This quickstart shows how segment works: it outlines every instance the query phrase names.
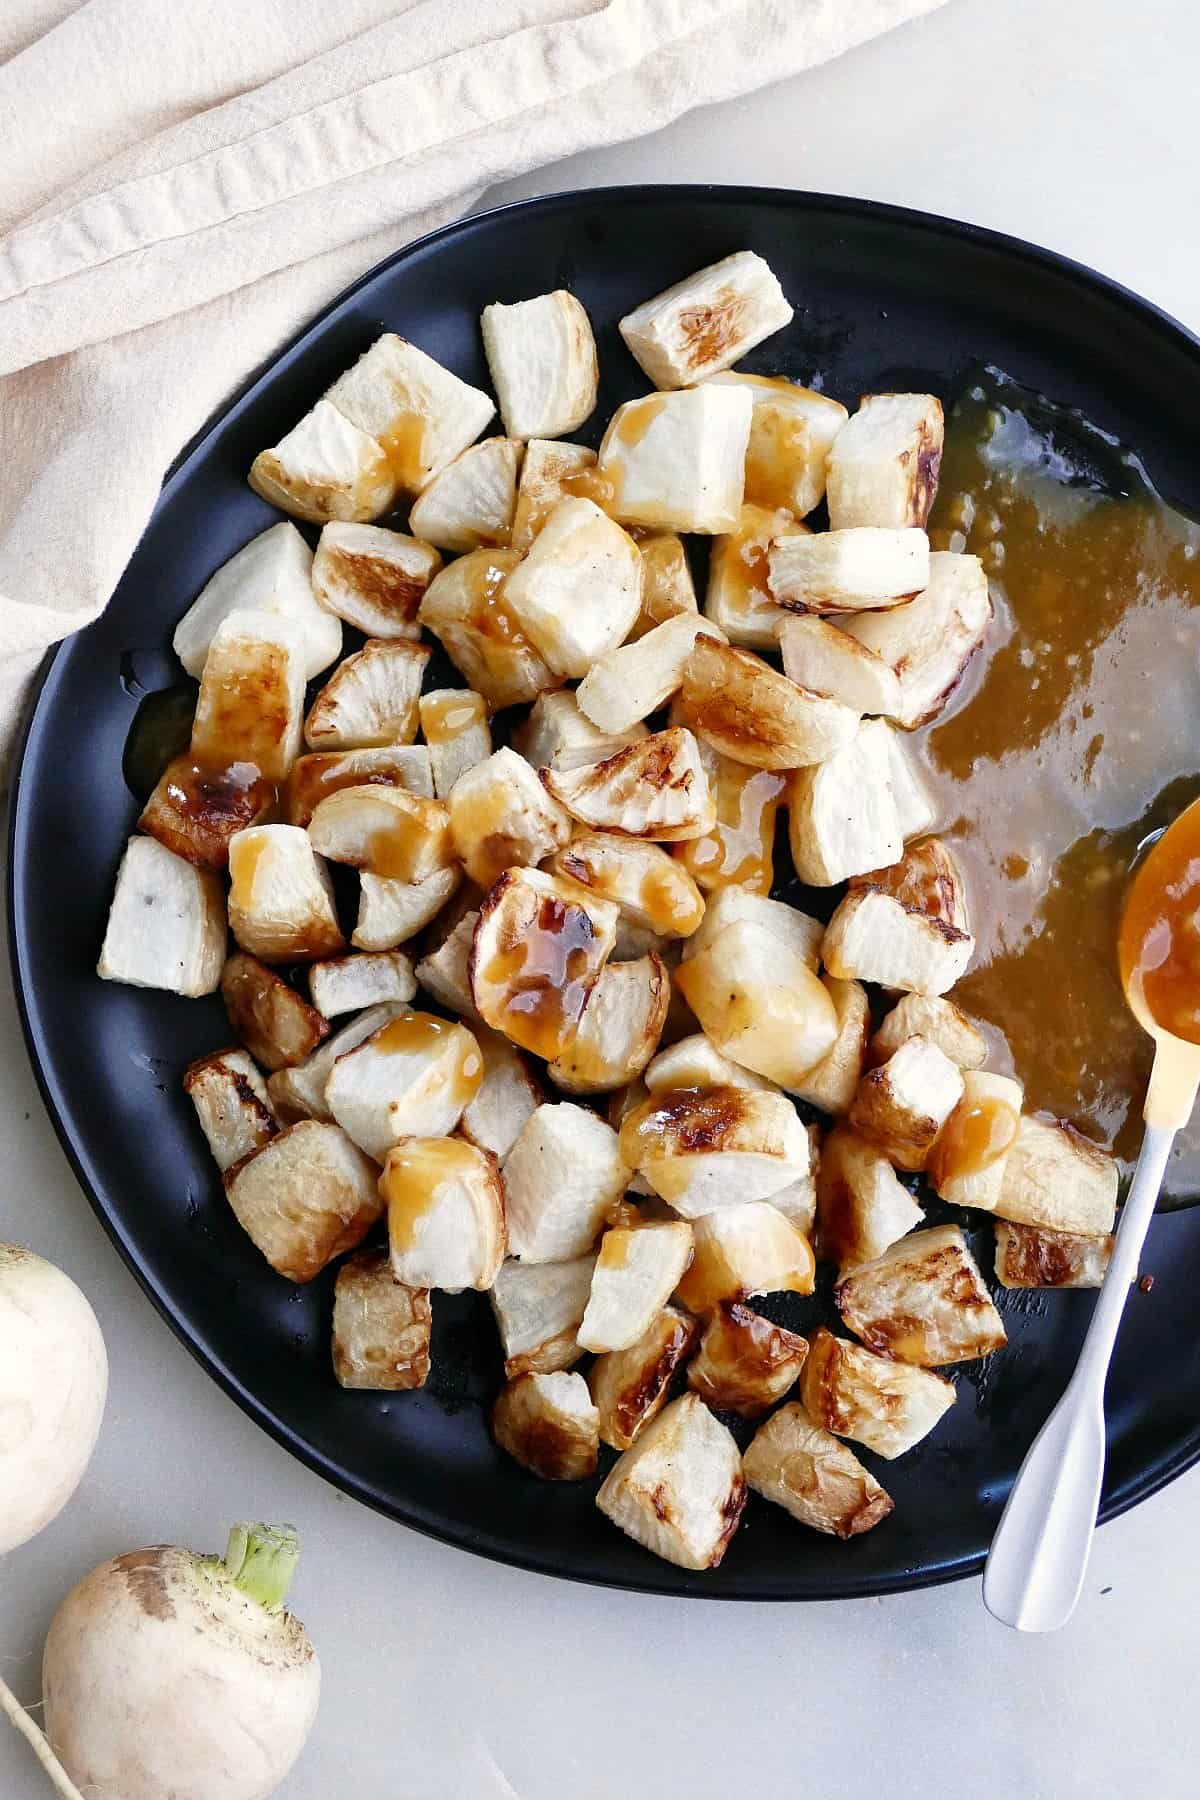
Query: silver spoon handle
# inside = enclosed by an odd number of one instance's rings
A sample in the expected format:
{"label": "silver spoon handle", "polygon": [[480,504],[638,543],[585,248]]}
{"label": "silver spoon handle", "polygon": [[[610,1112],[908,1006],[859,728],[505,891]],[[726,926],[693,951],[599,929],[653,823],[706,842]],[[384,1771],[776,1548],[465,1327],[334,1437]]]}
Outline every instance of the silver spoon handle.
{"label": "silver spoon handle", "polygon": [[1002,1622],[1023,1631],[1050,1631],[1069,1619],[1082,1589],[1100,1499],[1105,1457],[1104,1391],[1109,1364],[1131,1283],[1135,1277],[1176,1131],[1173,1126],[1148,1126],[1130,1189],[1121,1214],[1113,1253],[1071,1382],[1026,1455],[1011,1491],[992,1544],[984,1574],[983,1597],[988,1610]]}

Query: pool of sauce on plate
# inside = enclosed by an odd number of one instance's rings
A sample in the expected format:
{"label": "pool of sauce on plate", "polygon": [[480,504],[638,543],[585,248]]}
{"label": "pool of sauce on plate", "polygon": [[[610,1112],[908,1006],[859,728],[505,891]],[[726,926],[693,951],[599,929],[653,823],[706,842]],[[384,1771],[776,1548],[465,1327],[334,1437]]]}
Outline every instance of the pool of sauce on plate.
{"label": "pool of sauce on plate", "polygon": [[[993,1063],[1024,1083],[1026,1108],[1066,1118],[1119,1156],[1127,1174],[1136,1150],[1152,1045],[1125,1005],[1116,953],[1122,905],[1138,849],[1200,791],[1200,527],[1162,501],[1136,459],[1095,428],[990,371],[958,405],[948,425],[940,492],[930,527],[933,546],[977,553],[989,575],[995,614],[987,639],[946,713],[914,736],[939,810],[937,828],[958,856],[966,876],[977,954],[953,998],[990,1033]],[[1200,1126],[1181,1133],[1164,1188],[1168,1198],[1200,1193]]]}
{"label": "pool of sauce on plate", "polygon": [[1156,842],[1143,862],[1130,889],[1122,921],[1118,951],[1121,973],[1127,992],[1139,999],[1153,1020],[1174,1036],[1200,1044],[1200,807],[1190,808],[1168,835]]}

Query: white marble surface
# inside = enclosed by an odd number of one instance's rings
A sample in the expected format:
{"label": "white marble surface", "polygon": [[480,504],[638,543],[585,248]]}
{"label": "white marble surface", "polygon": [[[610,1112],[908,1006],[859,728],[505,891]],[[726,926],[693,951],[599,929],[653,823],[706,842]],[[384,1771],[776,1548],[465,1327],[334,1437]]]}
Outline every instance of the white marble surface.
{"label": "white marble surface", "polygon": [[[1197,1792],[1200,1719],[1187,1696],[1200,1652],[1200,1570],[1194,1526],[1200,1474],[1193,1474],[1099,1534],[1080,1612],[1059,1637],[1023,1640],[986,1618],[975,1582],[889,1600],[790,1608],[685,1603],[590,1590],[493,1566],[389,1525],[296,1465],[223,1397],[157,1318],[93,1221],[44,1117],[19,1036],[5,966],[0,976],[0,1236],[26,1239],[71,1272],[90,1295],[109,1339],[113,1386],[102,1440],[82,1492],[43,1537],[0,1564],[0,1671],[25,1699],[36,1700],[41,1639],[58,1598],[97,1561],[116,1550],[165,1539],[216,1549],[233,1517],[293,1517],[306,1545],[295,1598],[325,1661],[325,1697],[311,1745],[283,1791],[290,1800],[615,1800],[654,1794],[716,1800],[732,1787],[866,1800],[920,1793],[935,1800],[968,1791],[984,1800],[1072,1800],[1122,1794],[1181,1800]],[[1083,258],[1200,326],[1200,236],[1195,229],[1194,73],[1200,51],[1200,16],[1188,0],[1137,8],[1107,0],[959,0],[941,13],[792,83],[689,119],[649,140],[576,159],[496,191],[496,199],[591,183],[702,180],[789,185],[903,202],[1012,231]],[[31,1800],[49,1792],[14,1733],[0,1733],[0,1795]]]}

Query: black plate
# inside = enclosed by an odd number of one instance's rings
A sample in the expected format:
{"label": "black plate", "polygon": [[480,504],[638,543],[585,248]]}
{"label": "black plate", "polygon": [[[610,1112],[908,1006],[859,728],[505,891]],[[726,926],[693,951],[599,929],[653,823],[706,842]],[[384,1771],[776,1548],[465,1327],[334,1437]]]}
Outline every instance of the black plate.
{"label": "black plate", "polygon": [[[279,436],[383,327],[401,330],[468,379],[487,385],[476,321],[483,305],[565,285],[578,292],[596,323],[603,383],[596,422],[645,384],[620,343],[614,322],[636,302],[722,254],[747,245],[767,255],[797,309],[793,325],[749,360],[852,398],[865,388],[916,387],[952,396],[968,364],[992,361],[1139,448],[1162,491],[1191,511],[1200,511],[1194,420],[1200,415],[1200,344],[1150,305],[1073,263],[993,234],[894,208],[787,192],[679,187],[587,192],[535,201],[459,223],[411,247],[364,279],[296,341],[205,432],[167,481],[152,521],[105,616],[58,651],[35,709],[13,802],[10,904],[15,971],[30,1050],[50,1112],[78,1176],[119,1250],[179,1336],[250,1415],[311,1466],[365,1502],[449,1542],[537,1570],[642,1589],[733,1598],[817,1598],[892,1591],[976,1572],[1021,1456],[1066,1381],[1093,1303],[1088,1293],[1007,1297],[1008,1351],[959,1375],[960,1401],[928,1444],[881,1472],[897,1503],[891,1520],[848,1546],[803,1531],[778,1510],[753,1501],[723,1567],[705,1576],[679,1571],[644,1554],[595,1512],[591,1485],[540,1485],[490,1445],[482,1409],[498,1384],[499,1357],[485,1300],[438,1296],[434,1378],[425,1392],[392,1397],[340,1392],[328,1368],[329,1279],[300,1290],[271,1273],[231,1217],[179,1080],[186,1062],[228,1038],[219,1001],[191,1002],[98,982],[93,974],[116,862],[137,808],[121,779],[122,750],[141,681],[166,685],[173,625],[213,569],[276,516],[244,484],[252,455]],[[1200,1458],[1200,1336],[1194,1328],[1200,1209],[1157,1218],[1143,1265],[1156,1275],[1152,1294],[1133,1293],[1108,1392],[1109,1462],[1102,1516],[1126,1509]]]}

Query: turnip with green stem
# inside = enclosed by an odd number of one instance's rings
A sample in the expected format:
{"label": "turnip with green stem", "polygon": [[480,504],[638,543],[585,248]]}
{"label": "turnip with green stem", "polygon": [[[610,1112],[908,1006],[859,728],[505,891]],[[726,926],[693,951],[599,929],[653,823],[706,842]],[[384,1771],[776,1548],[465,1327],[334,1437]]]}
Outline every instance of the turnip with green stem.
{"label": "turnip with green stem", "polygon": [[43,1661],[44,1728],[47,1739],[69,1779],[64,1795],[82,1790],[93,1800],[264,1800],[276,1791],[306,1742],[318,1706],[320,1662],[300,1622],[284,1609],[283,1602],[299,1554],[295,1529],[247,1523],[233,1528],[224,1559],[161,1545],[119,1556],[99,1566],[68,1595],[51,1623]]}
{"label": "turnip with green stem", "polygon": [[105,1404],[107,1385],[107,1361],[102,1333],[90,1305],[74,1282],[58,1268],[27,1249],[0,1241],[0,1555],[9,1552],[33,1537],[58,1514],[77,1486],[94,1448]]}

